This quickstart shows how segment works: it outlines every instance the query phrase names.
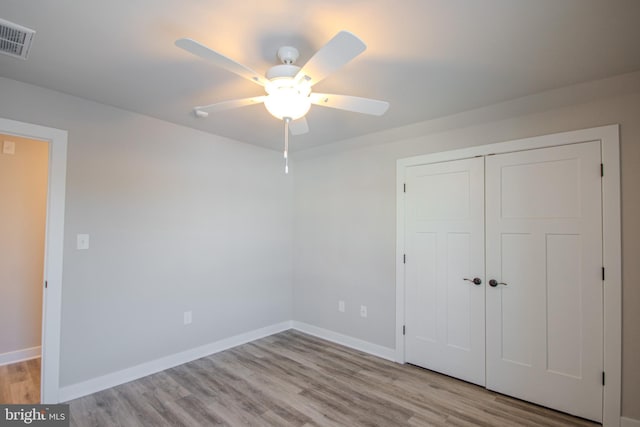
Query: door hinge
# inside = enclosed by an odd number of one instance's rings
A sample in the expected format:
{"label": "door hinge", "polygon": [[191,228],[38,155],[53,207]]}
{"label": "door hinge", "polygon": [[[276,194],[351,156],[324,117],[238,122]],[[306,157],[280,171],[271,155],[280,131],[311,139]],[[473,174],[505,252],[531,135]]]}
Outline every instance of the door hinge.
{"label": "door hinge", "polygon": [[605,279],[605,269],[606,268],[602,267],[602,281],[606,280]]}
{"label": "door hinge", "polygon": [[402,334],[405,335],[406,335],[406,325],[403,325],[402,330]]}
{"label": "door hinge", "polygon": [[45,288],[48,288],[48,281],[45,280]]}
{"label": "door hinge", "polygon": [[603,370],[602,375],[602,384],[604,387],[605,383],[605,373]]}
{"label": "door hinge", "polygon": [[403,192],[406,193],[406,183],[404,183],[403,186]]}
{"label": "door hinge", "polygon": [[406,264],[406,254],[403,254],[403,264]]}
{"label": "door hinge", "polygon": [[604,166],[602,162],[600,165],[601,178],[602,177],[604,176]]}

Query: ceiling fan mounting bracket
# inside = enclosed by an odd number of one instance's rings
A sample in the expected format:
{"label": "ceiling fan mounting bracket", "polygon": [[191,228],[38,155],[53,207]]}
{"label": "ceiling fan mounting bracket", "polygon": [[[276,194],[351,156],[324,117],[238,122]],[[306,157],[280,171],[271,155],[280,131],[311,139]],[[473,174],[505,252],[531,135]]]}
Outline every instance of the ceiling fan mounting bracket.
{"label": "ceiling fan mounting bracket", "polygon": [[278,49],[277,55],[283,64],[294,64],[296,60],[297,60],[299,56],[299,52],[296,48],[289,46],[283,46]]}

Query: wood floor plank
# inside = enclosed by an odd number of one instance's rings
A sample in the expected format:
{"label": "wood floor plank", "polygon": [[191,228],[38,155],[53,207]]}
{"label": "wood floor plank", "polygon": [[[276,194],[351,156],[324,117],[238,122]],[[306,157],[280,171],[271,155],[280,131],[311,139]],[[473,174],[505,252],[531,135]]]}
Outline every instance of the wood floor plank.
{"label": "wood floor plank", "polygon": [[316,402],[310,401],[300,395],[303,390],[293,385],[288,384],[277,377],[264,372],[255,372],[247,377],[248,381],[252,382],[255,386],[267,390],[280,401],[292,408],[308,417],[311,421],[303,425],[315,425],[331,427],[337,427],[344,426],[348,419],[346,418],[339,422],[339,418],[332,412],[323,407]]}
{"label": "wood floor plank", "polygon": [[191,392],[191,395],[180,400],[181,404],[189,406],[184,409],[201,412],[206,416],[213,419],[214,424],[233,425],[249,425],[256,424],[259,420],[259,415],[264,411],[256,410],[255,405],[238,397],[234,389],[216,378],[213,372],[208,372],[203,370],[193,362],[187,365],[183,365],[169,370],[174,379]]}
{"label": "wood floor plank", "polygon": [[39,403],[39,390],[35,388],[36,384],[31,383],[28,378],[27,380],[19,382],[15,382],[10,385],[11,397],[12,402],[18,402],[26,404]]}
{"label": "wood floor plank", "polygon": [[114,425],[124,427],[136,427],[141,425],[141,421],[136,418],[131,416],[123,416],[123,414],[127,414],[128,408],[124,405],[123,405],[118,397],[117,388],[112,388],[101,391],[92,395],[95,401],[91,401],[86,405],[86,409],[90,411],[92,407],[98,407],[103,411],[102,416],[109,421],[109,425]]}
{"label": "wood floor plank", "polygon": [[[212,411],[208,409],[198,401],[198,402],[194,404],[195,396],[189,395],[173,401],[164,402],[167,409],[173,411],[177,419],[182,421],[177,425],[192,426],[214,426],[225,425],[225,424],[220,417],[215,415]],[[195,406],[196,410],[192,410]]]}
{"label": "wood floor plank", "polygon": [[[118,426],[123,424],[118,420],[112,421],[106,413],[103,407],[99,406],[96,401],[96,394],[84,397],[82,400],[78,400],[74,406],[74,410],[70,412],[70,425],[74,427],[94,427],[112,425]],[[122,415],[120,417],[121,421],[130,420],[130,418]]]}
{"label": "wood floor plank", "polygon": [[132,381],[115,388],[116,394],[116,399],[122,404],[129,416],[138,420],[144,425],[164,426],[171,425],[170,420],[163,416],[162,411],[162,405],[158,405],[158,400],[146,393],[146,389],[142,383],[138,381]]}
{"label": "wood floor plank", "polygon": [[9,379],[10,382],[15,383],[26,381],[28,380],[28,371],[26,362],[20,362],[8,365],[7,364]]}
{"label": "wood floor plank", "polygon": [[593,426],[597,424],[491,392],[481,387],[410,365],[400,365],[295,331],[287,331],[219,353],[71,402],[72,426],[112,426],[135,427],[139,425],[176,426],[289,426],[293,427],[384,426],[489,426],[493,427],[532,426],[554,427],[565,426]]}
{"label": "wood floor plank", "polygon": [[0,368],[0,403],[7,404],[11,404],[12,402],[10,388],[10,384],[7,365],[2,365]]}
{"label": "wood floor plank", "polygon": [[[192,395],[191,395],[172,401],[162,402],[162,406],[158,412],[162,415],[163,421],[161,422],[156,421],[156,425],[164,426],[165,425],[210,425],[215,426],[224,425],[221,419],[208,410],[204,409],[204,405]],[[146,419],[145,421],[149,426],[149,423]]]}
{"label": "wood floor plank", "polygon": [[28,372],[31,381],[35,384],[40,384],[41,380],[40,374],[41,372],[40,357],[35,359],[31,359],[26,362],[26,368]]}
{"label": "wood floor plank", "polygon": [[147,393],[152,393],[155,397],[161,401],[166,402],[175,400],[177,396],[180,397],[185,397],[191,394],[190,392],[176,382],[165,372],[160,372],[138,380],[146,387]]}
{"label": "wood floor plank", "polygon": [[[256,406],[260,405],[263,409],[261,410],[262,414],[271,413],[273,418],[281,417],[296,425],[303,425],[312,421],[309,417],[290,405],[284,398],[287,394],[275,393],[273,389],[266,389],[263,384],[258,384],[254,381],[255,373],[241,375],[237,375],[237,364],[234,363],[221,365],[213,358],[207,358],[196,361],[201,364],[203,369],[215,371],[217,375],[231,382],[235,390],[245,399],[252,401]],[[300,390],[295,391],[297,394]],[[257,410],[254,412],[261,412]]]}
{"label": "wood floor plank", "polygon": [[2,366],[0,366],[0,403],[9,404],[32,404],[40,402],[40,358],[29,360]]}

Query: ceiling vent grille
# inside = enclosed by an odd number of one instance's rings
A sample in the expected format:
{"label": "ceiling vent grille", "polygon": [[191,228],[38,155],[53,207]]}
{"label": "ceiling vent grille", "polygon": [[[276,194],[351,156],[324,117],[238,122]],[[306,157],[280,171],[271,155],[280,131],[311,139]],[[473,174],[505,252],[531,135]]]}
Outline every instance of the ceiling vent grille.
{"label": "ceiling vent grille", "polygon": [[0,53],[18,58],[27,59],[35,31],[10,22],[2,19],[0,19]]}

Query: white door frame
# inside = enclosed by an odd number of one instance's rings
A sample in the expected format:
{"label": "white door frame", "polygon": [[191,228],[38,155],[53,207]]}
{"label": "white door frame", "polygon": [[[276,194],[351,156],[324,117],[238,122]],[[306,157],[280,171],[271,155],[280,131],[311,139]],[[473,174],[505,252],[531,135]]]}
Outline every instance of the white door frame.
{"label": "white door frame", "polygon": [[604,287],[604,369],[606,373],[606,382],[603,392],[603,426],[619,426],[621,409],[621,361],[622,339],[622,301],[620,180],[619,126],[618,124],[587,129],[528,138],[412,157],[397,160],[397,185],[396,308],[396,362],[405,363],[404,338],[402,333],[405,315],[404,263],[405,234],[404,187],[406,169],[411,166],[496,154],[592,141],[601,141],[602,159],[605,171],[602,183],[603,221],[603,261],[606,273],[606,279]]}
{"label": "white door frame", "polygon": [[41,140],[49,143],[49,161],[46,222],[43,289],[45,280],[48,285],[43,294],[41,381],[41,403],[59,403],[60,338],[61,301],[65,199],[67,147],[67,131],[6,119],[0,117],[0,133]]}

